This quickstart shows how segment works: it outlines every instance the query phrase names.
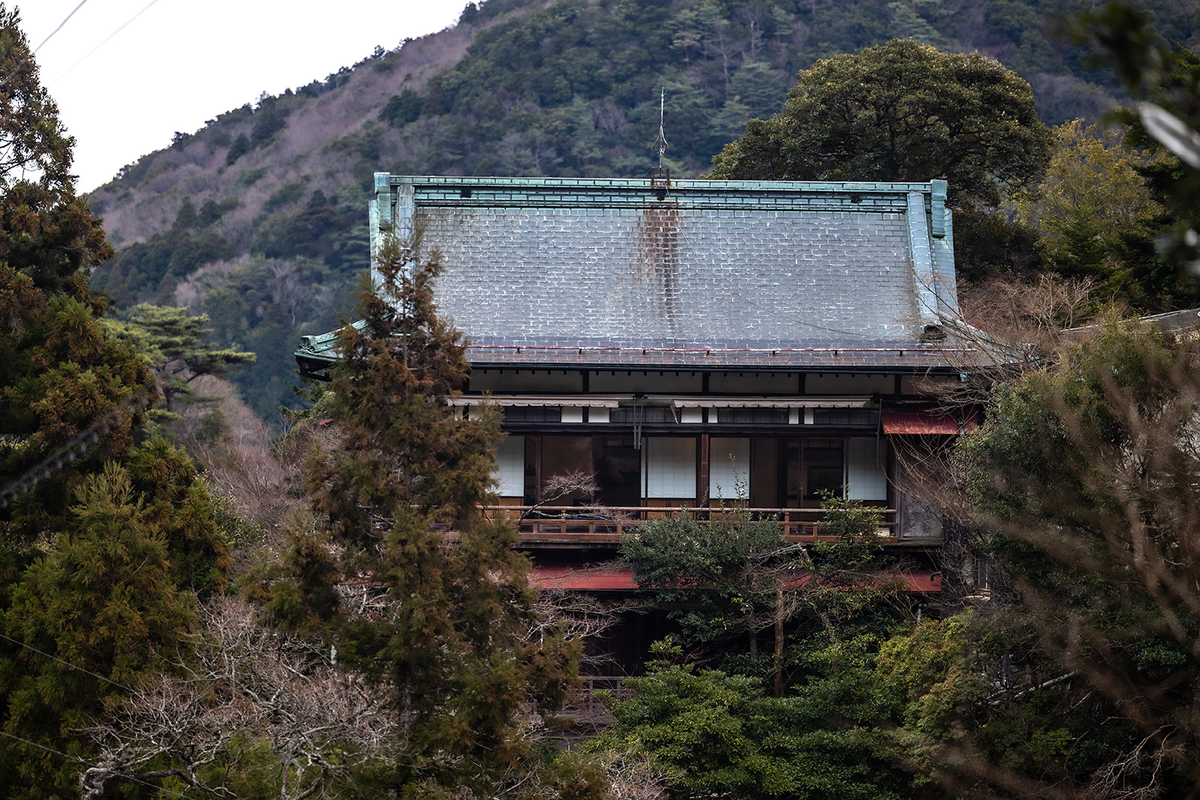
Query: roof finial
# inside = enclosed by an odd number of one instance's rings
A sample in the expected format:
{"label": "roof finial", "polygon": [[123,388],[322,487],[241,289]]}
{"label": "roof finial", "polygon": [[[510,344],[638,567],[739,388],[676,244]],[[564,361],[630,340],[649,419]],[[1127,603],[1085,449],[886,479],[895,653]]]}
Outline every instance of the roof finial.
{"label": "roof finial", "polygon": [[665,86],[661,88],[660,101],[660,128],[657,142],[659,153],[659,169],[663,170],[664,155],[669,146],[668,142],[665,138]]}

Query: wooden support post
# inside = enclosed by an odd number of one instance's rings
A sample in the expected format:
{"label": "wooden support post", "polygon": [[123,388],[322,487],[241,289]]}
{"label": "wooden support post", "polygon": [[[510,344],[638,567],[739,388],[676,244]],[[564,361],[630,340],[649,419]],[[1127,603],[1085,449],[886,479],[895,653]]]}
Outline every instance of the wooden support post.
{"label": "wooden support post", "polygon": [[542,503],[542,437],[539,435],[527,437],[532,448],[535,487],[533,495],[535,503]]}
{"label": "wooden support post", "polygon": [[698,485],[696,497],[701,499],[704,506],[710,506],[712,499],[709,495],[710,479],[710,434],[703,432],[700,436],[700,443],[699,466],[697,478]]}

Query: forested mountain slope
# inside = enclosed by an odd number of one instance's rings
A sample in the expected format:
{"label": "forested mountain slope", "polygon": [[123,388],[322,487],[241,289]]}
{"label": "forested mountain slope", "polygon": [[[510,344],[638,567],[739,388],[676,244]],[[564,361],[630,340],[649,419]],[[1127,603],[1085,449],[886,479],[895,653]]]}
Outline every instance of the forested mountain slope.
{"label": "forested mountain slope", "polygon": [[[88,198],[120,252],[94,275],[94,284],[124,308],[141,301],[187,306],[211,315],[219,345],[234,343],[258,353],[258,362],[239,376],[248,401],[264,416],[292,400],[292,348],[299,335],[332,328],[367,260],[366,202],[375,170],[403,173],[592,176],[637,176],[655,166],[660,89],[665,89],[669,165],[676,176],[693,177],[706,171],[712,156],[744,130],[746,119],[777,112],[796,73],[820,58],[905,36],[945,49],[984,52],[1032,82],[1044,122],[1097,116],[1117,91],[1082,65],[1083,53],[1051,35],[1058,13],[1091,4],[1083,0],[855,0],[489,0],[466,11],[457,27],[384,51],[311,85],[223,114],[195,134],[178,135],[170,147],[140,159]],[[1164,36],[1195,47],[1200,41],[1190,0],[1143,0]]]}

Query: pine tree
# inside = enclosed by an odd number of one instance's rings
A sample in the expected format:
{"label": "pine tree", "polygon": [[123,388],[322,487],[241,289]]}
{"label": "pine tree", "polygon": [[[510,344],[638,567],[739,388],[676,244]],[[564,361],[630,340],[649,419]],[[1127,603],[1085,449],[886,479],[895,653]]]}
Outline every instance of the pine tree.
{"label": "pine tree", "polygon": [[[322,534],[340,550],[341,598],[333,623],[339,656],[394,689],[399,735],[396,769],[382,780],[405,796],[430,796],[463,788],[488,797],[501,789],[504,776],[519,773],[528,751],[518,730],[521,708],[532,699],[552,706],[559,702],[576,660],[572,648],[551,634],[530,636],[536,615],[527,559],[513,549],[517,539],[510,525],[486,521],[478,508],[489,497],[499,432],[497,414],[488,408],[461,419],[445,401],[456,394],[469,372],[461,335],[436,314],[432,285],[441,268],[438,253],[422,258],[419,235],[411,241],[390,240],[382,252],[382,286],[362,300],[362,322],[342,330],[342,360],[332,375],[330,415],[336,420],[340,437],[335,448],[310,459],[309,489],[323,524]],[[291,562],[306,591],[277,586],[273,607],[302,625],[301,609],[331,608],[330,561],[313,541],[301,540]]]}
{"label": "pine tree", "polygon": [[129,312],[127,321],[105,320],[107,329],[119,338],[131,340],[153,368],[168,412],[172,414],[178,403],[198,403],[213,399],[200,396],[191,384],[203,375],[226,376],[237,366],[252,363],[257,359],[254,353],[233,348],[216,349],[204,341],[212,332],[209,315],[192,315],[186,307],[168,307],[140,304]]}

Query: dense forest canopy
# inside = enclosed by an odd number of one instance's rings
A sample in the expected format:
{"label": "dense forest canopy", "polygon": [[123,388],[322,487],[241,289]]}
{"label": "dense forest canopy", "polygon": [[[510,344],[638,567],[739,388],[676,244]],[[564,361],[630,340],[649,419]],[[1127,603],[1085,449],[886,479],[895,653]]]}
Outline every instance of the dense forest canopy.
{"label": "dense forest canopy", "polygon": [[[280,404],[294,404],[292,350],[300,335],[329,331],[348,310],[357,278],[367,261],[366,200],[374,170],[406,174],[639,176],[656,164],[660,91],[666,98],[667,163],[676,177],[705,174],[714,155],[744,132],[748,119],[776,114],[800,71],[822,59],[907,37],[952,53],[977,51],[997,60],[1031,84],[1041,120],[1054,125],[1080,117],[1095,121],[1121,91],[1110,72],[1088,68],[1085,49],[1054,35],[1062,15],[1089,4],[1028,0],[922,0],[918,2],[787,0],[491,0],[468,8],[454,28],[377,53],[322,80],[223,114],[195,133],[177,135],[170,147],[142,158],[89,196],[94,211],[104,217],[118,256],[95,273],[94,284],[125,310],[145,301],[209,314],[216,345],[254,351],[258,360],[236,378],[257,412],[273,419]],[[1198,45],[1193,9],[1167,0],[1142,0],[1164,38]]]}

